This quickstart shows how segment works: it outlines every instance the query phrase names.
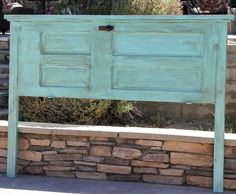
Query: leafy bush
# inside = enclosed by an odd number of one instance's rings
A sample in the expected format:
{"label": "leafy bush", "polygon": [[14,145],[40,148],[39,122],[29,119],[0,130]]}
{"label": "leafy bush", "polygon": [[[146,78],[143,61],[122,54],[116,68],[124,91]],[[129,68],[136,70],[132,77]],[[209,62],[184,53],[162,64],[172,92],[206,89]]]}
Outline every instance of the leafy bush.
{"label": "leafy bush", "polygon": [[98,15],[96,14],[105,15],[111,15],[109,14],[118,15],[178,15],[183,13],[181,9],[179,0],[60,0],[53,6],[53,14],[91,14]]}
{"label": "leafy bush", "polygon": [[179,0],[113,0],[112,5],[112,14],[117,15],[178,15],[182,14],[182,12]]}
{"label": "leafy bush", "polygon": [[20,100],[20,120],[27,121],[45,122],[58,123],[83,124],[96,125],[126,125],[134,123],[134,116],[141,116],[141,112],[135,107],[135,103],[132,103],[124,101],[99,100],[77,99],[71,99],[59,98],[51,99],[39,97],[38,98],[28,97],[22,97]]}

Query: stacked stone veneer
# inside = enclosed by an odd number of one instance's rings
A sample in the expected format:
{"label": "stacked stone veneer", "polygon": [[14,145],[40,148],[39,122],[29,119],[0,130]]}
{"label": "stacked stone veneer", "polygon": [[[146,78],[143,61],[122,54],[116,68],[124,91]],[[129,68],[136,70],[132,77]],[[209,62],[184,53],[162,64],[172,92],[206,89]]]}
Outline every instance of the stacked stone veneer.
{"label": "stacked stone veneer", "polygon": [[[71,126],[33,123],[25,124],[20,126],[18,159],[17,164],[18,174],[26,174],[92,179],[133,181],[181,185],[194,185],[204,187],[212,187],[213,145],[213,132],[190,131],[167,129],[154,129],[102,127]],[[225,148],[225,188],[230,189],[236,189],[236,135],[231,135],[229,139],[226,135]],[[0,122],[0,171],[5,174],[6,168],[7,142],[7,122]]]}

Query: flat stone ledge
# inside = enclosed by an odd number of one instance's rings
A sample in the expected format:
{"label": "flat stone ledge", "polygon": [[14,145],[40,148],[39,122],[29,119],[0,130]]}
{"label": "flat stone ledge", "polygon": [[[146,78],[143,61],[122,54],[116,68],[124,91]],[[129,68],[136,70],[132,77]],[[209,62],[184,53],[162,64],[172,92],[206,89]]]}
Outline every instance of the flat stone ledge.
{"label": "flat stone ledge", "polygon": [[[188,142],[203,143],[207,143],[214,144],[214,132],[204,131],[185,130],[181,129],[157,128],[150,128],[128,127],[124,127],[102,126],[85,126],[75,125],[55,124],[49,123],[27,122],[19,122],[19,132],[28,134],[29,133],[33,134],[56,135],[84,136],[101,137],[119,138],[140,139],[154,140],[175,141]],[[232,146],[236,146],[236,134],[225,134],[225,145]],[[8,121],[0,120],[0,132],[7,132]]]}

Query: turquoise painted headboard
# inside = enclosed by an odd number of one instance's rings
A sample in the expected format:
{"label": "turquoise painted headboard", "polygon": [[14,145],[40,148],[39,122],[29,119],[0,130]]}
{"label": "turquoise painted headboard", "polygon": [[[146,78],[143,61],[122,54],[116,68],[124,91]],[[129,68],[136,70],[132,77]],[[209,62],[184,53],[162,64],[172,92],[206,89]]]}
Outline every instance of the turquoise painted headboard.
{"label": "turquoise painted headboard", "polygon": [[10,81],[9,108],[8,159],[7,174],[10,178],[15,176],[16,164],[17,142],[18,107],[19,96],[35,96],[58,97],[85,98],[127,100],[173,102],[190,103],[208,103],[215,104],[215,136],[214,169],[214,191],[223,191],[224,132],[225,80],[226,58],[227,24],[233,17],[228,16],[124,16],[40,16],[9,15],[5,17],[11,22]]}

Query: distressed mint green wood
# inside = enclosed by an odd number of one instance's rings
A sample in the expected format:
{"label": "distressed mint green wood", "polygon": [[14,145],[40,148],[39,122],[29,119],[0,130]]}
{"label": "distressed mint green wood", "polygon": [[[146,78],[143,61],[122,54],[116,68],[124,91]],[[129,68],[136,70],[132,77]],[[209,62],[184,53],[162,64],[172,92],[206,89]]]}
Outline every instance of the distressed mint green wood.
{"label": "distressed mint green wood", "polygon": [[[16,67],[13,73],[10,72],[10,77],[14,77],[12,85],[18,86],[11,91],[10,100],[16,98],[15,102],[18,102],[18,96],[37,96],[83,98],[129,100],[154,101],[190,103],[209,103],[216,104],[214,170],[214,191],[219,192],[223,191],[223,165],[224,115],[224,104],[226,41],[226,30],[227,22],[234,17],[228,16],[21,16],[10,15],[5,17],[14,24],[20,25],[21,30],[11,29],[14,38],[19,37],[19,45],[16,41],[12,46],[13,52],[11,59]],[[13,105],[12,115],[9,120],[9,140],[17,142],[17,104]],[[9,160],[16,161],[16,146],[11,146],[9,150]],[[113,25],[116,29],[110,32],[106,31],[99,31],[98,26]],[[9,161],[7,169],[14,169],[15,164]],[[8,170],[8,176],[14,176],[14,173]]]}
{"label": "distressed mint green wood", "polygon": [[214,166],[213,187],[214,192],[223,192],[224,178],[224,144],[225,112],[225,88],[226,82],[225,84],[226,64],[226,44],[227,38],[226,40],[227,32],[227,26],[222,23],[218,23],[218,35],[219,43],[217,46],[217,53],[219,53],[219,55],[217,55],[216,62],[216,70],[217,68],[216,77],[216,92],[215,115],[215,128],[214,151]]}
{"label": "distressed mint green wood", "polygon": [[11,23],[11,30],[15,32],[10,35],[10,40],[11,38],[10,45],[10,54],[11,58],[10,63],[10,75],[11,75],[9,79],[9,113],[8,118],[9,116],[8,134],[8,138],[7,169],[7,176],[10,177],[15,177],[16,171],[17,148],[18,136],[18,102],[19,98],[18,93],[18,60],[19,58],[18,53],[19,55],[18,50],[20,34],[20,27],[15,23]]}

